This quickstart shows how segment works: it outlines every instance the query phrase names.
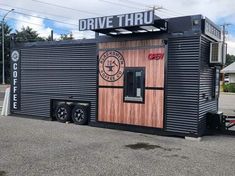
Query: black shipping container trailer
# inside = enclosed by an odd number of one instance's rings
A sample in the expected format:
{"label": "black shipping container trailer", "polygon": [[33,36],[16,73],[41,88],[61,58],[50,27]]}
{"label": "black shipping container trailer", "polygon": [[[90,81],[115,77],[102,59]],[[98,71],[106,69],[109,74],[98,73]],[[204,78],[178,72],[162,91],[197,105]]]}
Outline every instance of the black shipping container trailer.
{"label": "black shipping container trailer", "polygon": [[[219,82],[219,72],[222,64],[220,51],[221,47],[220,42],[221,31],[214,23],[200,15],[163,19],[154,15],[153,11],[130,14],[122,17],[113,16],[113,19],[104,19],[108,17],[94,18],[93,21],[109,20],[109,23],[95,24],[87,19],[80,20],[80,30],[92,30],[96,32],[96,38],[71,41],[62,41],[23,43],[15,43],[12,37],[12,58],[11,67],[12,71],[11,94],[11,110],[12,114],[39,116],[50,118],[55,118],[62,122],[72,119],[75,123],[112,128],[151,133],[158,133],[183,136],[202,136],[206,130],[206,113],[211,112],[217,112],[218,108]],[[107,34],[99,37],[98,33]]]}

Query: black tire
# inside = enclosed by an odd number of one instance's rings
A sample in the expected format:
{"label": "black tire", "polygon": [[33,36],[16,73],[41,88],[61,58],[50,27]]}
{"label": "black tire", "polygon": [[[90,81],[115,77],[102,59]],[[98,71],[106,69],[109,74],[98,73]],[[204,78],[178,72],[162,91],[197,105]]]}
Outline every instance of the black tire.
{"label": "black tire", "polygon": [[65,103],[58,105],[56,108],[55,114],[57,121],[64,123],[71,120],[71,109],[69,105],[67,104],[63,104]]}
{"label": "black tire", "polygon": [[88,112],[87,107],[79,105],[77,105],[73,108],[72,113],[72,119],[74,123],[80,125],[84,125],[88,123]]}

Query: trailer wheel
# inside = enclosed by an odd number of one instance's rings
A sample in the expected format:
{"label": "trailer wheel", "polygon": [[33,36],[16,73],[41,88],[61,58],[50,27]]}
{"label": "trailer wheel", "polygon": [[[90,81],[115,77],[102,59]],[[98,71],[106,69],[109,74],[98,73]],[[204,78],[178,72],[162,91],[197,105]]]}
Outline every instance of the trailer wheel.
{"label": "trailer wheel", "polygon": [[67,121],[69,121],[71,118],[71,109],[69,105],[67,104],[63,104],[65,103],[58,105],[56,108],[55,114],[57,121],[64,123]]}
{"label": "trailer wheel", "polygon": [[86,107],[85,106],[77,105],[73,108],[72,113],[72,119],[74,123],[79,125],[83,125],[87,124],[88,120],[88,112]]}

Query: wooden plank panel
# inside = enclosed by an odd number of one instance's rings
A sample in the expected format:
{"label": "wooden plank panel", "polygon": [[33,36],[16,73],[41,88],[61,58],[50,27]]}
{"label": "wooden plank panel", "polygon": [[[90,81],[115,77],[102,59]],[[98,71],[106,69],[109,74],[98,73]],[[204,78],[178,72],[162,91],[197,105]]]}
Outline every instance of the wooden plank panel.
{"label": "wooden plank panel", "polygon": [[145,104],[135,103],[123,103],[123,89],[113,88],[99,88],[99,121],[128,124],[151,127],[163,128],[163,98],[164,94],[163,90],[145,90]]}
{"label": "wooden plank panel", "polygon": [[139,47],[143,47],[157,45],[162,45],[162,40],[158,39],[154,39],[150,40],[141,40],[129,41],[115,42],[111,42],[99,43],[99,49],[106,49],[115,48],[113,49],[118,48],[122,48]]}
{"label": "wooden plank panel", "polygon": [[[145,90],[145,104],[135,103],[123,103],[123,88],[99,88],[99,100],[98,119],[99,121],[116,123],[137,125],[142,126],[152,127],[163,128],[163,116],[164,94],[164,90]],[[106,52],[106,49],[110,51],[110,49],[118,51],[123,57],[125,61],[125,67],[145,67],[145,87],[164,87],[164,69],[165,57],[160,60],[148,60],[148,55],[151,53],[165,53],[165,49],[162,45],[162,40],[155,40],[127,41],[119,42],[99,43],[99,56]],[[124,80],[124,75],[118,80],[114,82],[109,82],[105,80],[99,75],[99,86],[123,86]],[[148,48],[146,47],[151,46]]]}
{"label": "wooden plank panel", "polygon": [[[125,60],[125,67],[145,67],[146,71],[146,83],[145,81],[146,87],[163,87],[164,85],[164,64],[165,56],[163,59],[159,60],[148,60],[148,54],[151,53],[164,53],[164,48],[151,48],[153,49],[135,50],[121,50],[119,51],[123,56]],[[99,85],[106,86],[123,86],[123,76],[118,80],[114,82],[108,82],[105,80],[99,75]],[[100,57],[104,52],[105,51],[100,51],[99,53]]]}

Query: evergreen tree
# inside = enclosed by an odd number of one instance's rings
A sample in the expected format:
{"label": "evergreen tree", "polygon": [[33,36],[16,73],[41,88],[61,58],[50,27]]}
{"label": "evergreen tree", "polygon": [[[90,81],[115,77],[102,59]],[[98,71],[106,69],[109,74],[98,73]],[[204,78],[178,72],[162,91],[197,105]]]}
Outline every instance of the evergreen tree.
{"label": "evergreen tree", "polygon": [[16,30],[16,42],[32,42],[39,41],[43,41],[45,40],[41,37],[39,35],[36,30],[35,32],[32,28],[28,27],[24,28],[26,27],[22,27],[22,29],[20,31]]}
{"label": "evergreen tree", "polygon": [[72,33],[68,34],[61,34],[60,40],[73,40],[74,38]]}
{"label": "evergreen tree", "polygon": [[235,62],[235,56],[233,55],[227,54],[226,57],[226,64],[225,65],[227,66],[234,62]]}
{"label": "evergreen tree", "polygon": [[[6,83],[10,83],[10,34],[12,30],[9,25],[8,26],[5,22],[4,25],[4,57],[5,65],[4,63],[5,67],[5,81]],[[1,47],[0,47],[1,52],[0,57],[0,85],[2,82],[2,35],[0,35]],[[0,34],[2,34],[2,25],[0,25],[1,26],[0,29]]]}

